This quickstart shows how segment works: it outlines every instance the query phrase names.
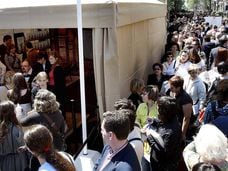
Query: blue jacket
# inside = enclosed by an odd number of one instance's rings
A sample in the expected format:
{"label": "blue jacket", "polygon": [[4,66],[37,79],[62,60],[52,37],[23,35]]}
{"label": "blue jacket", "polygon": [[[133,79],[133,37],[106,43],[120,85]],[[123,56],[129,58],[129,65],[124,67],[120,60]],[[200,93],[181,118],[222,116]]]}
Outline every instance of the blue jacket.
{"label": "blue jacket", "polygon": [[[140,171],[140,165],[136,154],[132,146],[128,143],[122,150],[117,153],[105,167],[102,171]],[[95,163],[94,170],[95,171],[99,171],[101,165],[109,152],[110,148],[110,146],[108,145],[106,145],[103,150],[100,159]]]}

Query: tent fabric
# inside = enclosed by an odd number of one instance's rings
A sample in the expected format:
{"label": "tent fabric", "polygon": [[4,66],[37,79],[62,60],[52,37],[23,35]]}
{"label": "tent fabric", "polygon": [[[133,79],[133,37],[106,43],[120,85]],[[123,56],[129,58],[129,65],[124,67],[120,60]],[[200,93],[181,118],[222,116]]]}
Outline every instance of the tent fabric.
{"label": "tent fabric", "polygon": [[106,28],[102,29],[98,28],[94,28],[96,29],[93,29],[93,42],[94,58],[95,78],[97,97],[98,104],[100,113],[102,119],[102,114],[108,109],[112,109],[113,103],[113,99],[119,98],[119,91],[118,74],[119,70],[117,66],[118,66],[117,52],[116,33],[116,29]]}
{"label": "tent fabric", "polygon": [[[77,12],[76,7],[76,1],[74,0],[54,1],[56,0],[28,0],[23,0],[19,1],[13,0],[2,0],[0,8],[0,23],[1,29],[8,29],[12,28],[16,29],[27,28],[73,28],[77,27],[77,23],[76,16]],[[126,25],[153,18],[161,17],[166,15],[166,5],[156,0],[118,0],[114,1],[110,0],[94,0],[96,1],[88,0],[82,0],[82,14],[83,28],[107,28]]]}
{"label": "tent fabric", "polygon": [[[101,117],[104,111],[109,110],[113,110],[113,103],[119,98],[127,97],[129,94],[129,85],[132,78],[142,78],[146,81],[147,75],[151,70],[151,65],[155,62],[159,61],[161,56],[164,51],[164,47],[166,38],[166,18],[167,4],[162,3],[157,0],[84,0],[82,3],[82,22],[83,28],[93,28],[93,55],[97,98]],[[44,28],[77,28],[76,13],[76,0],[67,0],[63,1],[57,0],[23,0],[19,1],[13,0],[2,0],[0,8],[0,29],[21,29]]]}
{"label": "tent fabric", "polygon": [[93,29],[93,46],[95,77],[97,97],[101,119],[104,111],[113,110],[113,105],[116,100],[120,98],[128,97],[130,93],[129,89],[130,81],[134,78],[142,78],[146,81],[148,75],[152,70],[152,64],[159,61],[164,51],[164,47],[166,40],[166,21],[165,17],[161,18],[157,18],[149,20],[142,21],[134,24],[118,27],[115,29]]}

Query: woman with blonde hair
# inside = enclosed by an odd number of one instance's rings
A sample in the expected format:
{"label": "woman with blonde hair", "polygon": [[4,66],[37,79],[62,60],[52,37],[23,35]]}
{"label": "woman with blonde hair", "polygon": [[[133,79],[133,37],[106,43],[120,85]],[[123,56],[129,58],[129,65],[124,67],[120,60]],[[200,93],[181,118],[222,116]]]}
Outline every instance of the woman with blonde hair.
{"label": "woman with blonde hair", "polygon": [[52,145],[53,143],[53,138],[51,133],[45,126],[41,125],[34,125],[29,129],[25,132],[24,137],[25,144],[29,152],[30,151],[38,160],[41,165],[39,168],[40,171],[44,170],[53,171],[75,171],[75,168],[73,162],[72,157],[70,156],[66,153],[59,152],[54,149]]}
{"label": "woman with blonde hair", "polygon": [[44,72],[39,72],[34,79],[32,85],[32,91],[31,89],[32,95],[32,96],[33,101],[37,93],[40,89],[48,89],[48,74],[47,76],[46,72],[42,71]]}
{"label": "woman with blonde hair", "polygon": [[142,93],[145,86],[144,85],[144,81],[141,79],[140,79],[134,78],[136,79],[132,79],[130,83],[130,89],[131,93],[129,97],[127,98],[132,101],[136,108],[143,102],[142,100],[141,93]]}
{"label": "woman with blonde hair", "polygon": [[13,86],[12,83],[12,79],[14,74],[15,73],[11,71],[7,71],[5,74],[4,81],[3,85],[0,86],[0,102],[7,100],[8,100],[7,93],[10,88],[11,90]]}
{"label": "woman with blonde hair", "polygon": [[46,126],[49,128],[53,135],[53,139],[54,147],[59,150],[64,150],[65,148],[64,136],[66,127],[64,119],[61,113],[61,110],[59,110],[59,104],[56,100],[56,96],[51,92],[45,89],[40,89],[36,95],[34,101],[34,105],[33,103],[34,108],[32,111],[28,113],[28,116],[20,120],[21,125],[24,126],[30,126],[36,124],[41,124]]}
{"label": "woman with blonde hair", "polygon": [[198,116],[200,110],[201,111],[204,107],[204,103],[206,99],[206,89],[205,85],[202,80],[198,77],[199,72],[199,68],[197,64],[191,64],[189,68],[188,67],[188,72],[189,76],[184,80],[184,89],[191,97],[193,101],[193,107],[192,105],[193,111],[193,116],[195,116],[195,120]]}

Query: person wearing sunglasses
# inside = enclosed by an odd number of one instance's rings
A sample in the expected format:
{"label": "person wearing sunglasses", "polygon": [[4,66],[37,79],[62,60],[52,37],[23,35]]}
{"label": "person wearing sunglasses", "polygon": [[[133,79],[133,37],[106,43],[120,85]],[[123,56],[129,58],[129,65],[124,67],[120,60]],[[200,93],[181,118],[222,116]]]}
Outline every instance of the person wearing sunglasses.
{"label": "person wearing sunglasses", "polygon": [[148,76],[147,85],[154,85],[158,87],[159,92],[160,92],[163,82],[167,80],[166,79],[165,75],[163,75],[163,65],[159,63],[154,63],[152,67],[153,71],[153,74],[151,74]]}

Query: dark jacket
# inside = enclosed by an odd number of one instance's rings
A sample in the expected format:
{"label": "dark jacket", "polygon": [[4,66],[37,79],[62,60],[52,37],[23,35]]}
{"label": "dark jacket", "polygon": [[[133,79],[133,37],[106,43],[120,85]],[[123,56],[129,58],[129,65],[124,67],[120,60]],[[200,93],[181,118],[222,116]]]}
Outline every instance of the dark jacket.
{"label": "dark jacket", "polygon": [[57,100],[60,104],[60,109],[61,109],[63,113],[65,111],[63,111],[65,107],[64,106],[66,102],[66,97],[67,93],[66,93],[65,76],[64,71],[62,67],[60,66],[56,66],[54,70],[54,76],[55,86],[53,87],[53,91],[56,96]]}
{"label": "dark jacket", "polygon": [[143,102],[142,97],[137,93],[133,93],[127,98],[132,101],[136,108],[137,109],[140,103],[141,104]]}
{"label": "dark jacket", "polygon": [[54,147],[59,150],[63,150],[64,142],[60,134],[59,134],[60,132],[63,136],[64,135],[65,129],[65,122],[63,117],[61,113],[61,111],[57,111],[53,113],[49,113],[48,115],[52,121],[53,122],[54,122],[58,129],[58,131],[54,131],[54,130],[55,129],[51,128],[51,124],[45,117],[43,113],[39,113],[35,111],[34,111],[28,115],[20,120],[18,121],[20,122],[22,126],[30,126],[36,124],[41,124],[47,127],[51,131],[53,135],[53,139]]}
{"label": "dark jacket", "polygon": [[156,85],[158,87],[159,91],[160,92],[163,82],[166,81],[166,78],[162,73],[161,78],[162,79],[158,80],[157,79],[155,74],[152,74],[148,76],[147,85]]}
{"label": "dark jacket", "polygon": [[[132,146],[128,143],[122,150],[118,152],[104,168],[103,171],[140,171],[140,165],[136,154],[135,151]],[[94,170],[94,171],[98,171],[100,169],[101,165],[109,152],[110,148],[110,146],[108,145],[106,145],[103,150],[100,159],[95,163]]]}
{"label": "dark jacket", "polygon": [[154,120],[151,126],[151,129],[155,130],[160,136],[163,141],[164,145],[161,144],[158,140],[158,139],[151,135],[149,135],[147,139],[151,147],[151,154],[150,158],[152,170],[159,171],[173,171],[177,170],[178,163],[181,155],[181,150],[180,152],[181,146],[181,128],[176,117],[173,118],[173,119],[166,123],[162,123],[162,122],[158,120]]}

